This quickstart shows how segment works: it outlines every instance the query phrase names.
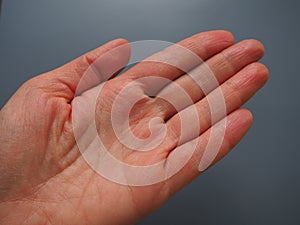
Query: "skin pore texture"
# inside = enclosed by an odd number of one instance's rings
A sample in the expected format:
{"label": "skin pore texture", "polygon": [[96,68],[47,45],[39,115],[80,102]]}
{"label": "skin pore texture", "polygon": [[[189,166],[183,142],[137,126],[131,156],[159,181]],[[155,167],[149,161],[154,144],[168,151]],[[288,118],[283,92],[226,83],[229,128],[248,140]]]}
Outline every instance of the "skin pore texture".
{"label": "skin pore texture", "polygon": [[[226,31],[211,31],[197,34],[178,43],[178,45],[189,50],[203,60],[215,77],[223,94],[226,107],[226,117],[212,122],[208,99],[210,94],[204,93],[190,76],[179,69],[166,64],[154,62],[141,62],[118,76],[102,79],[107,74],[113,74],[115,69],[126,65],[130,52],[128,41],[121,39],[116,39],[88,53],[57,69],[35,77],[23,84],[0,111],[0,224],[23,224],[112,225],[134,224],[157,209],[173,195],[201,174],[199,165],[213,127],[217,128],[222,120],[226,119],[226,126],[223,140],[217,155],[212,164],[216,163],[224,156],[241,140],[252,124],[252,115],[248,110],[240,107],[265,84],[268,78],[268,69],[257,61],[261,59],[264,53],[263,45],[257,40],[245,40],[235,44],[233,35]],[[172,105],[162,99],[148,94],[169,92],[170,85],[163,86],[159,84],[133,86],[133,93],[140,93],[140,99],[131,110],[129,124],[133,134],[142,139],[150,136],[149,122],[153,118],[160,118],[157,123],[163,123],[166,128],[166,135],[161,144],[151,151],[134,151],[121,144],[112,129],[111,112],[114,102],[120,90],[128,84],[142,78],[146,78],[153,75],[166,78],[182,88],[192,100],[192,105],[185,105],[185,111],[193,106],[199,116],[199,132],[191,132],[189,137],[180,144],[185,144],[182,150],[188,151],[190,141],[195,140],[195,152],[182,169],[169,178],[160,182],[142,186],[120,184],[107,179],[92,168],[82,155],[82,150],[78,147],[74,132],[74,126],[84,141],[87,121],[75,120],[73,112],[76,107],[79,118],[84,118],[90,108],[90,101],[97,93],[97,87],[102,86],[101,94],[97,98],[94,117],[96,130],[110,153],[123,162],[134,165],[149,165],[172,157],[172,152],[179,142],[180,130],[180,115]],[[82,78],[98,58],[112,51],[111,55],[95,66],[101,69],[101,79],[88,79],[79,85]],[[171,61],[175,57],[178,50],[172,47],[155,54],[152,58],[166,58]],[[194,61],[184,56],[175,58],[187,68],[201,68]],[[120,110],[125,109],[127,105],[126,99],[116,106]],[[93,150],[93,146],[87,139],[87,147]],[[201,70],[195,70],[201,76]],[[122,50],[113,52],[117,48]]]}

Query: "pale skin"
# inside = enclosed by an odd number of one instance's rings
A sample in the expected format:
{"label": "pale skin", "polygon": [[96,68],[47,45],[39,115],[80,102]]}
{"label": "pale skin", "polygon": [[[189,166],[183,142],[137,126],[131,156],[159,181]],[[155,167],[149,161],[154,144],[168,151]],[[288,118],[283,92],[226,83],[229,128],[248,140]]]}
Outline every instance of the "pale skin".
{"label": "pale skin", "polygon": [[[193,100],[200,116],[201,133],[194,138],[199,140],[195,153],[182,170],[167,180],[156,184],[139,187],[118,184],[107,179],[100,175],[87,164],[77,147],[73,132],[72,109],[75,104],[89,97],[89,89],[97,84],[92,83],[87,85],[87,90],[81,90],[80,95],[74,96],[79,80],[92,63],[100,56],[110,50],[127,43],[126,39],[117,39],[98,48],[53,71],[47,72],[28,81],[18,90],[0,111],[0,224],[56,224],[122,225],[136,223],[157,209],[173,195],[202,173],[198,170],[199,163],[207,142],[211,127],[218,124],[211,124],[206,97],[201,91],[182,71],[163,65],[155,65],[151,63],[141,63],[117,77],[110,79],[97,103],[96,122],[99,134],[105,136],[108,144],[115,143],[116,138],[111,132],[107,112],[111,109],[113,98],[118,89],[130,81],[153,74],[171,79],[185,89]],[[264,54],[263,44],[255,40],[245,40],[235,44],[231,33],[224,31],[213,31],[197,34],[178,43],[202,58],[214,73],[223,91],[227,110],[227,121],[225,137],[219,153],[213,163],[217,162],[237,144],[249,129],[253,120],[250,112],[240,107],[266,83],[268,76],[268,69],[262,64],[257,62]],[[138,122],[159,116],[166,122],[168,129],[168,136],[161,146],[147,153],[135,152],[123,148],[111,150],[125,161],[138,165],[147,165],[168,157],[178,141],[177,136],[179,132],[177,112],[169,105],[152,96],[144,98],[131,113],[132,126],[138,134],[147,136],[148,127]],[[164,55],[167,51],[158,53]]]}

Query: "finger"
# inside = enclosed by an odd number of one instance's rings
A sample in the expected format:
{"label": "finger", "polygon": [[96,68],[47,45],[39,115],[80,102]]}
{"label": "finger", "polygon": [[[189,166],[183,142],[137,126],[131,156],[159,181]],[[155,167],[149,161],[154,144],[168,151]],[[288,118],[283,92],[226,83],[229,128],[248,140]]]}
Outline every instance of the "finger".
{"label": "finger", "polygon": [[[180,151],[176,151],[171,152],[168,158],[168,162],[166,165],[166,169],[171,168],[173,163],[178,163],[180,160],[185,158],[185,154],[190,151],[191,142],[196,142],[196,148],[194,154],[184,167],[176,174],[168,180],[166,182],[170,192],[170,197],[174,194],[189,183],[194,179],[201,173],[199,170],[199,165],[202,160],[203,156],[208,149],[207,148],[209,141],[210,136],[213,128],[211,128],[208,130],[199,137],[181,146]],[[249,129],[252,123],[252,115],[248,110],[244,109],[238,109],[226,117],[226,122],[225,135],[222,144],[218,150],[217,148],[218,153],[216,157],[210,165],[211,166],[217,162],[221,159],[239,142]],[[221,122],[214,125],[214,129],[223,129],[223,121],[219,121]]]}
{"label": "finger", "polygon": [[[184,40],[175,45],[173,45],[154,55],[142,62],[138,64],[123,74],[124,75],[134,80],[145,77],[154,76],[165,78],[169,80],[173,80],[180,76],[200,63],[210,57],[218,53],[229,46],[233,45],[234,41],[233,35],[226,31],[212,31],[208,32],[205,32],[195,35]],[[164,84],[153,82],[147,82],[146,78],[145,81],[144,88],[146,93],[154,93],[161,89]]]}
{"label": "finger", "polygon": [[[156,101],[157,104],[162,104],[161,108],[165,110],[165,119],[169,118],[176,113],[176,109],[166,102],[161,100],[162,99],[174,98],[173,102],[177,105],[180,110],[188,106],[188,104],[197,102],[210,92],[235,74],[247,65],[260,59],[264,53],[264,48],[262,44],[255,40],[247,40],[239,43],[226,49],[225,50],[209,59],[203,64],[194,69],[187,74],[180,77],[172,83],[167,86],[158,93]],[[180,87],[186,93],[187,97],[191,99],[191,101],[186,101],[181,97],[174,96],[174,93],[178,93],[177,88]]]}
{"label": "finger", "polygon": [[[186,108],[167,121],[167,125],[170,135],[168,135],[174,138],[168,141],[171,143],[184,143],[196,137],[207,129],[230,113],[239,108],[261,88],[266,82],[268,78],[268,70],[263,64],[257,63],[253,63],[243,69],[234,76],[225,82],[218,88],[216,89],[200,101],[193,105]],[[189,129],[185,129],[184,133],[181,132],[180,122],[183,118],[187,118],[187,122],[189,124]],[[225,102],[224,111],[219,107]],[[195,110],[198,118],[198,121],[194,119]],[[194,123],[199,123],[198,126]],[[223,95],[221,99],[220,94]],[[200,130],[196,129],[200,127]]]}
{"label": "finger", "polygon": [[61,90],[68,99],[72,99],[75,93],[80,94],[84,91],[99,84],[101,82],[108,79],[127,64],[130,56],[130,47],[127,41],[123,39],[116,39],[92,51],[85,54],[65,65],[59,68],[54,71],[49,78],[53,80],[52,82],[59,84],[55,86]]}

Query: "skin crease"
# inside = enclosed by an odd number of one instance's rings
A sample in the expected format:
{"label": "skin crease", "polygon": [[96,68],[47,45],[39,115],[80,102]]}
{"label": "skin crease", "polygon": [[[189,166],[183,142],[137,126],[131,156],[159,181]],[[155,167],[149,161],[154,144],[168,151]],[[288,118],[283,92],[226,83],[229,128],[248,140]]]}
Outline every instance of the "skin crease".
{"label": "skin crease", "polygon": [[[198,140],[196,151],[185,167],[168,180],[157,184],[140,187],[126,186],[109,181],[98,174],[86,163],[77,147],[73,132],[72,111],[75,104],[87,102],[90,94],[88,89],[98,84],[92,80],[87,83],[80,96],[74,97],[75,90],[81,77],[96,59],[110,50],[128,43],[122,39],[117,39],[98,48],[53,71],[38,76],[24,83],[2,109],[0,115],[0,224],[68,224],[111,225],[134,224],[157,209],[173,195],[199,175],[198,165],[208,140],[212,125],[208,103],[206,97],[192,80],[176,68],[151,62],[142,62],[123,74],[106,82],[101,97],[96,104],[96,122],[98,133],[106,137],[106,145],[110,146],[117,141],[111,129],[109,114],[114,98],[122,87],[139,77],[146,77],[154,73],[158,76],[168,77],[185,89],[195,103],[200,120],[201,134],[194,138]],[[211,31],[195,35],[178,43],[180,45],[192,51],[205,61],[214,73],[223,90],[227,111],[227,123],[224,141],[214,163],[218,161],[236,145],[251,126],[252,116],[249,110],[239,108],[264,85],[268,77],[268,71],[265,66],[257,62],[265,54],[261,42],[253,40],[246,40],[234,45],[233,35],[226,31]],[[180,131],[178,115],[169,104],[159,99],[146,96],[142,101],[135,105],[130,115],[131,123],[134,133],[146,137],[149,133],[147,124],[152,117],[158,116],[167,121],[167,137],[157,149],[146,153],[136,152],[121,147],[110,150],[125,162],[141,165],[152,164],[170,156],[177,143]],[[121,57],[116,61],[107,61],[108,68],[116,63],[125,63],[126,59]],[[172,55],[173,50],[169,49],[157,54]],[[189,60],[182,58],[183,62],[189,66]]]}

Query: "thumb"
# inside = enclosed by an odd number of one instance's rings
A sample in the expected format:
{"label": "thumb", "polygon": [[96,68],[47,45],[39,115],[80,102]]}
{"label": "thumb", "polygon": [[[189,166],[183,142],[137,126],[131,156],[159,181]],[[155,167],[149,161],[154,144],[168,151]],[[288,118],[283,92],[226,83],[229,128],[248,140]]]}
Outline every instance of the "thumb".
{"label": "thumb", "polygon": [[75,94],[80,94],[85,91],[97,85],[102,82],[107,80],[111,77],[117,73],[126,66],[129,60],[130,56],[130,46],[127,40],[121,39],[118,39],[111,41],[100,47],[85,54],[74,60],[55,70],[49,73],[54,73],[47,79],[51,79],[51,83],[55,83],[54,87],[58,87],[59,90],[54,90],[56,91],[65,92],[63,93],[69,100],[73,100]]}

